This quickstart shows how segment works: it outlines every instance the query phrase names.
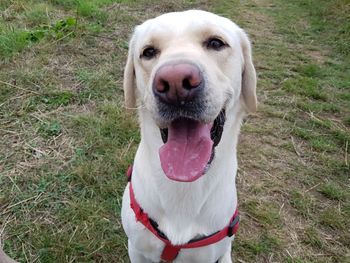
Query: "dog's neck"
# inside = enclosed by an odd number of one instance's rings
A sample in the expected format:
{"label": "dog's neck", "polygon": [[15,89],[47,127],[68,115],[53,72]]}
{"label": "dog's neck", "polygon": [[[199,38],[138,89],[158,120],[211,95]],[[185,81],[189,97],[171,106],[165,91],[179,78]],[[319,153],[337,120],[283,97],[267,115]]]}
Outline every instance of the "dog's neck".
{"label": "dog's neck", "polygon": [[[161,139],[159,128],[154,123],[147,112],[143,112],[141,127],[141,142],[137,151],[134,164],[133,181],[134,189],[136,198],[146,213],[159,224],[161,230],[165,232],[168,237],[174,244],[187,242],[198,234],[203,234],[208,235],[224,227],[228,222],[237,206],[235,179],[237,169],[236,150],[237,140],[241,122],[241,118],[236,120],[228,119],[225,124],[225,128],[221,140],[215,151],[215,157],[211,164],[209,169],[205,175],[193,182],[189,183],[183,183],[172,181],[166,177],[160,165],[158,152],[163,143]],[[154,142],[148,139],[153,138]]]}

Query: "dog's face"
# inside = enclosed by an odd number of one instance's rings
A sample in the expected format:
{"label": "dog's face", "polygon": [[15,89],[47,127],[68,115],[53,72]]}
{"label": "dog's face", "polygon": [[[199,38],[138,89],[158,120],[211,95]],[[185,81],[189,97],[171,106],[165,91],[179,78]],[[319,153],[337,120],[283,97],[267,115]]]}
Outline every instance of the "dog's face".
{"label": "dog's face", "polygon": [[141,111],[148,111],[152,116],[154,122],[161,130],[161,134],[164,144],[159,151],[162,167],[166,175],[173,180],[182,181],[193,181],[203,175],[214,156],[214,147],[219,143],[224,125],[225,117],[229,118],[230,110],[239,104],[244,111],[252,112],[256,110],[256,99],[255,90],[256,82],[255,71],[252,61],[249,41],[242,29],[228,19],[207,12],[190,10],[185,12],[169,13],[147,21],[136,28],[130,43],[129,54],[124,77],[124,87],[126,106],[131,108],[136,106],[136,102]]}

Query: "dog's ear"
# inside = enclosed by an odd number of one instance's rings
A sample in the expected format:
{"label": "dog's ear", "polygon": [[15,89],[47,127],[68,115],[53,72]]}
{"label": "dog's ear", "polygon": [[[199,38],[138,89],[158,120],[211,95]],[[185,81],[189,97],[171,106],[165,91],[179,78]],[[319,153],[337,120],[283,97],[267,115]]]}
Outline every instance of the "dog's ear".
{"label": "dog's ear", "polygon": [[129,43],[129,47],[128,54],[127,62],[124,71],[124,76],[123,85],[124,93],[125,107],[128,109],[132,109],[136,107],[136,82],[135,78],[134,57],[134,51],[135,36],[136,32],[135,31]]}
{"label": "dog's ear", "polygon": [[241,48],[243,53],[243,57],[244,63],[242,71],[242,80],[241,95],[247,110],[251,113],[255,112],[257,108],[256,83],[257,81],[256,76],[256,72],[253,64],[251,51],[251,47],[250,42],[247,35],[241,30]]}

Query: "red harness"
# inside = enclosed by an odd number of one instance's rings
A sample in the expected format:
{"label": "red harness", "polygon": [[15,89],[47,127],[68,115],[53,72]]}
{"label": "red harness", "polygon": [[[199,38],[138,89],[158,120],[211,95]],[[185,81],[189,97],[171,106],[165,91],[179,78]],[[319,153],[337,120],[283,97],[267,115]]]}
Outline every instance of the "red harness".
{"label": "red harness", "polygon": [[226,237],[230,237],[236,234],[239,226],[239,220],[238,209],[236,209],[229,223],[225,228],[210,235],[197,239],[190,240],[188,243],[181,245],[173,245],[171,242],[161,230],[159,230],[157,223],[153,220],[149,218],[147,213],[145,213],[138,203],[135,197],[131,181],[132,169],[132,165],[128,169],[127,174],[129,182],[130,205],[135,214],[136,221],[140,222],[159,239],[165,243],[165,246],[161,255],[161,260],[168,262],[174,260],[177,256],[181,249],[197,248],[210,245],[220,241]]}

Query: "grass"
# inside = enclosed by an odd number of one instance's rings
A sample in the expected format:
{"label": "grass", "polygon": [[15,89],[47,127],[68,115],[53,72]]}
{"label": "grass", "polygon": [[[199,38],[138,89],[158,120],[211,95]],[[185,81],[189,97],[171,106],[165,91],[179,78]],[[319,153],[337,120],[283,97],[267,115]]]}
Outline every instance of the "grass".
{"label": "grass", "polygon": [[144,0],[133,1],[91,0],[86,1],[66,0],[38,1],[6,0],[0,2],[0,135],[3,142],[0,147],[0,239],[7,253],[21,262],[127,262],[126,238],[121,226],[120,217],[121,196],[126,183],[125,172],[132,160],[140,139],[135,116],[126,113],[122,106],[122,76],[127,50],[127,43],[133,27],[146,19],[164,12],[194,8],[206,9],[229,17],[247,30],[253,41],[255,63],[259,78],[258,86],[259,110],[257,114],[249,118],[243,127],[239,149],[239,173],[237,178],[242,224],[234,245],[233,253],[237,262],[350,262],[349,242],[350,212],[349,178],[350,132],[350,96],[349,31],[348,20],[350,11],[347,0],[327,1],[306,0],[212,1],[158,1],[151,3]]}
{"label": "grass", "polygon": [[346,200],[347,195],[345,191],[338,185],[333,182],[329,182],[325,184],[318,190],[323,194],[323,195],[330,199],[337,200],[339,201]]}

